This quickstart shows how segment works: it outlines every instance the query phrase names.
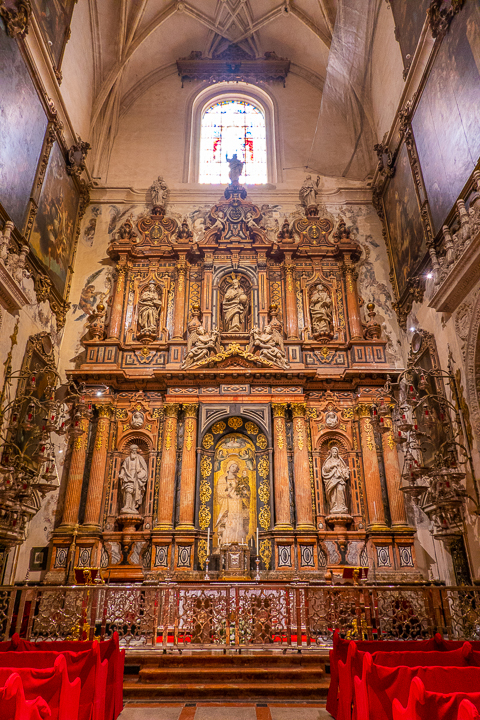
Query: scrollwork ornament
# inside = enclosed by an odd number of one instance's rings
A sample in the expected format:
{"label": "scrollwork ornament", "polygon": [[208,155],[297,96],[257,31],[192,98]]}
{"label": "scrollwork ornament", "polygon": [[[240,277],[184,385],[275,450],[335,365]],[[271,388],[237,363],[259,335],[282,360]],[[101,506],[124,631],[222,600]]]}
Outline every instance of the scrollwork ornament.
{"label": "scrollwork ornament", "polygon": [[251,422],[247,422],[245,426],[245,428],[246,432],[250,434],[257,435],[259,431],[258,427],[255,423]]}
{"label": "scrollwork ornament", "polygon": [[259,434],[257,438],[256,437],[256,442],[259,448],[263,450],[267,449],[267,439],[264,434]]}
{"label": "scrollwork ornament", "polygon": [[207,450],[214,444],[214,439],[212,434],[208,433],[204,436],[202,443],[203,448]]}
{"label": "scrollwork ornament", "polygon": [[197,553],[200,567],[203,570],[205,566],[205,562],[208,554],[207,541],[204,539],[200,539],[198,545],[198,549]]}
{"label": "scrollwork ornament", "polygon": [[441,37],[446,33],[453,18],[462,8],[464,4],[464,0],[451,0],[451,2],[448,6],[443,0],[431,0],[431,2],[427,12],[428,19],[433,38],[435,39]]}
{"label": "scrollwork ornament", "polygon": [[212,432],[215,434],[220,434],[224,432],[226,428],[226,424],[222,421],[218,421],[220,422],[215,423],[212,428]]}
{"label": "scrollwork ornament", "polygon": [[212,471],[212,463],[209,457],[207,456],[203,456],[201,460],[201,474],[203,478],[209,477]]}
{"label": "scrollwork ornament", "polygon": [[233,417],[228,420],[228,426],[235,430],[237,430],[243,425],[243,421],[239,418],[237,417]]}
{"label": "scrollwork ornament", "polygon": [[272,545],[270,539],[266,539],[261,542],[259,554],[263,561],[266,569],[268,572],[270,565],[272,554]]}
{"label": "scrollwork ornament", "polygon": [[4,0],[0,0],[0,16],[4,21],[7,34],[13,38],[24,39],[28,32],[32,9],[30,0],[17,0],[13,9],[8,9],[5,4]]}
{"label": "scrollwork ornament", "polygon": [[204,505],[201,505],[199,512],[199,525],[202,530],[204,530],[209,527],[211,520],[211,514],[208,508]]}
{"label": "scrollwork ornament", "polygon": [[271,515],[270,508],[265,504],[260,510],[258,515],[259,521],[260,526],[266,531],[270,528],[271,520]]}
{"label": "scrollwork ornament", "polygon": [[267,477],[269,473],[270,465],[268,457],[265,455],[260,458],[258,465],[258,473],[262,478],[266,478]]}

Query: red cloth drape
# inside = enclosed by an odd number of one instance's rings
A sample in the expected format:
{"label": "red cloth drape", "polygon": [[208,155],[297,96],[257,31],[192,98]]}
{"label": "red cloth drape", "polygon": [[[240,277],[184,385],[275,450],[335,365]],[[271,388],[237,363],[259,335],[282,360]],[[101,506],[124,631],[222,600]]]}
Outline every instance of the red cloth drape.
{"label": "red cloth drape", "polygon": [[39,697],[33,700],[29,701],[25,699],[22,682],[18,674],[13,673],[8,679],[3,687],[0,687],[0,707],[2,720],[45,720],[51,717],[51,713],[46,701]]}

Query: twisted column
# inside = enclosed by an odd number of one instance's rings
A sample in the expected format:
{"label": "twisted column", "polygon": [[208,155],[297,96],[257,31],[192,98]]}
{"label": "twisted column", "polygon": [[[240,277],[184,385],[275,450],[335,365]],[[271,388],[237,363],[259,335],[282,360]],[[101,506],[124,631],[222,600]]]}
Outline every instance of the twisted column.
{"label": "twisted column", "polygon": [[292,529],[290,514],[290,497],[286,432],[286,420],[285,420],[287,405],[285,402],[278,404],[272,404],[273,418],[274,454],[274,488],[275,510],[275,529]]}
{"label": "twisted column", "polygon": [[305,416],[306,416],[306,403],[297,403],[291,405],[293,420],[294,469],[294,476],[296,508],[297,530],[310,530],[314,529],[313,521],[312,500],[309,466],[307,435]]}
{"label": "twisted column", "polygon": [[346,281],[346,295],[351,339],[354,340],[363,339],[363,330],[361,321],[356,282],[356,274],[353,265],[349,264],[344,265],[344,270]]}
{"label": "twisted column", "polygon": [[196,447],[198,403],[183,404],[185,416],[184,439],[182,453],[182,462],[180,486],[180,500],[179,523],[176,528],[194,530],[194,519],[196,468]]}
{"label": "twisted column", "polygon": [[173,339],[183,339],[184,329],[185,301],[186,279],[187,267],[184,261],[177,264],[177,277],[175,299],[175,309],[174,318]]}
{"label": "twisted column", "polygon": [[121,331],[122,323],[123,309],[125,290],[125,284],[126,268],[124,267],[116,266],[117,278],[115,286],[115,291],[113,299],[109,327],[108,339],[119,339]]}
{"label": "twisted column", "polygon": [[94,529],[100,529],[101,525],[103,490],[107,457],[110,423],[113,409],[111,405],[96,405],[99,415],[96,432],[95,442],[92,457],[84,520],[84,526],[88,526]]}
{"label": "twisted column", "polygon": [[160,480],[159,484],[158,519],[156,529],[162,529],[169,530],[173,528],[174,497],[175,493],[176,455],[177,433],[177,419],[179,408],[179,404],[171,403],[164,406],[165,423],[163,439]]}
{"label": "twisted column", "polygon": [[84,431],[83,434],[75,438],[73,442],[73,447],[68,476],[61,527],[74,527],[78,522],[78,518],[87,450],[89,420],[84,409],[82,416],[78,421],[80,429]]}
{"label": "twisted column", "polygon": [[297,308],[295,286],[294,269],[294,265],[285,265],[285,285],[286,291],[285,295],[286,317],[286,323],[287,339],[298,339],[298,329]]}
{"label": "twisted column", "polygon": [[382,443],[386,482],[392,526],[394,528],[400,529],[409,527],[407,523],[403,493],[400,489],[401,483],[401,474],[396,446],[393,436],[391,413],[384,416],[384,425],[389,428],[389,432],[382,433]]}
{"label": "twisted column", "polygon": [[360,431],[364,472],[365,482],[365,492],[367,501],[368,515],[368,530],[383,530],[388,529],[385,523],[385,517],[381,486],[380,474],[373,432],[373,428],[371,424],[371,406],[366,404],[361,404],[357,406],[357,412],[360,419]]}

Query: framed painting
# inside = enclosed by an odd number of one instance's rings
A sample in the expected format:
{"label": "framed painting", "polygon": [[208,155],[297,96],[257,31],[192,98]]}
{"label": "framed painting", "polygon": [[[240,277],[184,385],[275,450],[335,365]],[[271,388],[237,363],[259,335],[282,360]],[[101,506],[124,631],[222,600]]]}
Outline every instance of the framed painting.
{"label": "framed painting", "polygon": [[6,34],[3,22],[0,18],[0,85],[1,91],[0,116],[0,202],[19,232],[23,233],[28,211],[29,201],[42,149],[48,122],[46,114],[17,42]]}
{"label": "framed painting", "polygon": [[455,16],[435,58],[433,65],[412,119],[412,127],[430,208],[435,234],[440,230],[461,191],[475,167],[480,155],[480,36],[480,4],[476,2],[467,2],[462,10]]}
{"label": "framed painting", "polygon": [[49,546],[43,547],[32,547],[30,554],[29,571],[42,571],[47,569],[47,563]]}
{"label": "framed painting", "polygon": [[52,148],[38,203],[38,210],[29,240],[33,252],[46,269],[53,284],[59,293],[63,297],[67,281],[70,263],[74,249],[76,236],[75,231],[79,201],[79,195],[74,180],[67,174],[64,156],[59,144],[55,141]]}
{"label": "framed painting", "polygon": [[426,18],[428,8],[431,4],[431,0],[416,0],[413,2],[410,0],[390,0],[390,3],[394,18],[395,26],[395,36],[400,45],[401,53],[405,69],[407,73],[415,53]]}
{"label": "framed painting", "polygon": [[404,142],[399,151],[395,168],[395,175],[390,179],[383,197],[384,211],[388,226],[388,236],[391,258],[395,279],[397,295],[400,299],[407,287],[408,281],[415,273],[426,252],[426,246],[418,203],[407,149]]}
{"label": "framed painting", "polygon": [[44,37],[51,54],[57,72],[60,68],[66,44],[70,36],[70,25],[73,12],[77,0],[33,0],[34,11]]}

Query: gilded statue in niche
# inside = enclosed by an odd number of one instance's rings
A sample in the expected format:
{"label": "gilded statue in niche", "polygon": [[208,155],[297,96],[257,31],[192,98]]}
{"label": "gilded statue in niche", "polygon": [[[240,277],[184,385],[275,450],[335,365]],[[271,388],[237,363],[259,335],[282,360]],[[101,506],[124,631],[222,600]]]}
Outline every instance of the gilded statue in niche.
{"label": "gilded statue in niche", "polygon": [[122,492],[123,500],[123,506],[120,511],[121,514],[137,514],[142,501],[148,476],[148,471],[146,463],[143,457],[138,454],[138,446],[133,443],[130,447],[130,454],[123,460],[119,475],[119,480]]}
{"label": "gilded statue in niche", "polygon": [[333,305],[332,300],[328,291],[324,285],[320,283],[315,288],[310,298],[310,311],[313,333],[315,337],[325,337],[329,338],[333,336]]}
{"label": "gilded statue in niche", "polygon": [[149,337],[157,337],[158,331],[158,325],[162,302],[157,289],[155,282],[151,281],[145,289],[140,293],[139,304],[137,334],[140,337],[148,336]]}
{"label": "gilded statue in niche", "polygon": [[225,331],[235,333],[245,331],[245,321],[249,305],[248,297],[241,283],[240,278],[232,273],[230,286],[225,293],[222,304],[223,318],[223,322]]}
{"label": "gilded statue in niche", "polygon": [[344,460],[340,456],[338,446],[332,446],[330,451],[322,467],[322,476],[325,488],[330,514],[345,514],[349,512],[347,504],[346,488],[350,474],[350,470]]}
{"label": "gilded statue in niche", "polygon": [[246,543],[254,536],[256,524],[256,491],[255,450],[252,442],[242,434],[233,433],[226,436],[220,440],[215,450],[214,473],[214,547],[219,548],[223,545],[234,543]]}

